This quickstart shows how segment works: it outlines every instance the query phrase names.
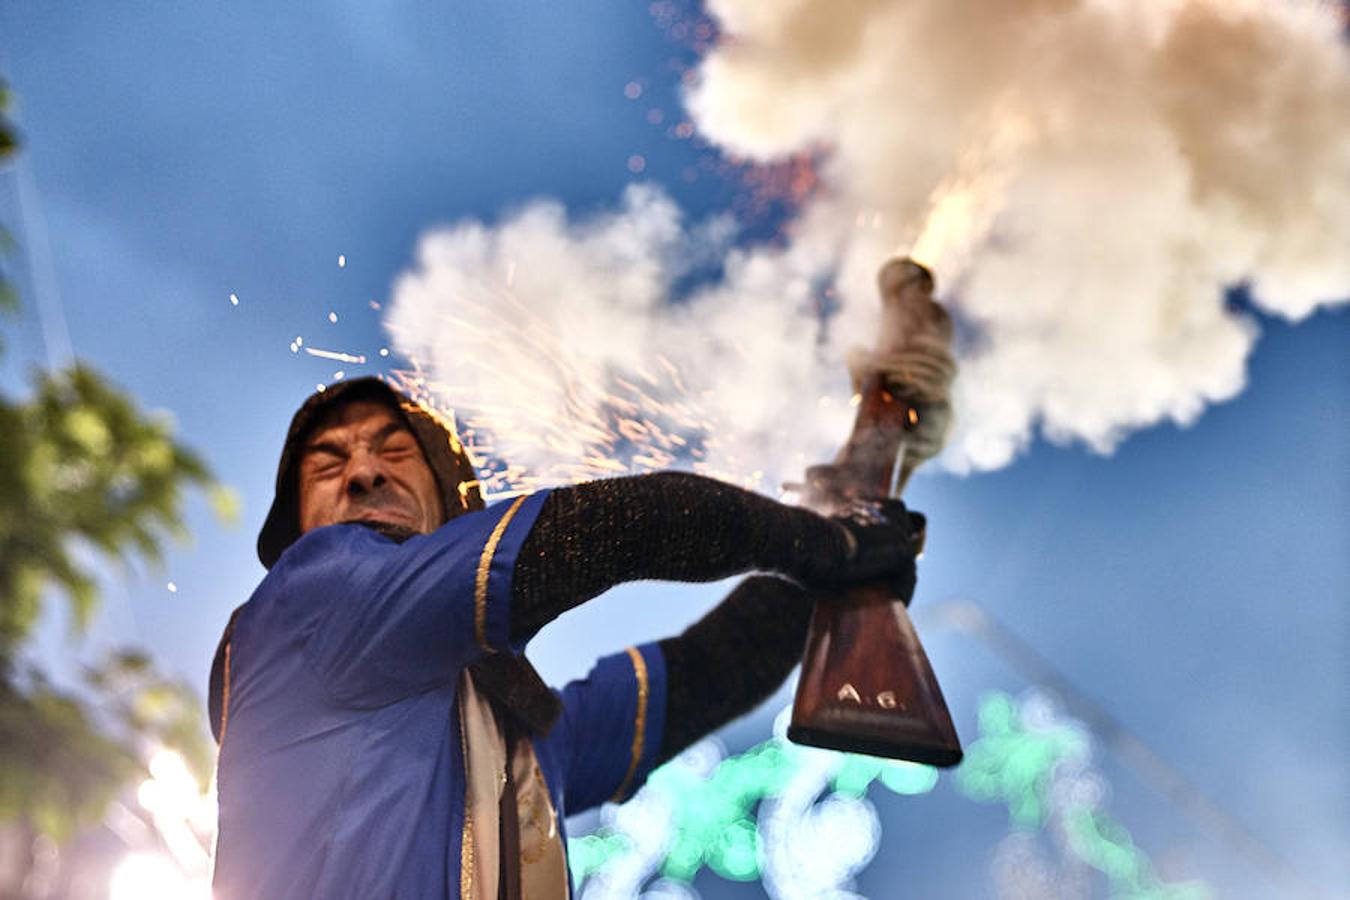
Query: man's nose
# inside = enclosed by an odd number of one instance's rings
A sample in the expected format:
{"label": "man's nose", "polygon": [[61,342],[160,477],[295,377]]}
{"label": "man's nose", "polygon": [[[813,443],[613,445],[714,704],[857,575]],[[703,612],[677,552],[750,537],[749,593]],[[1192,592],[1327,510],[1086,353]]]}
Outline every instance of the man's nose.
{"label": "man's nose", "polygon": [[346,490],[349,496],[357,497],[370,493],[384,484],[386,478],[377,456],[368,452],[356,451],[348,462]]}

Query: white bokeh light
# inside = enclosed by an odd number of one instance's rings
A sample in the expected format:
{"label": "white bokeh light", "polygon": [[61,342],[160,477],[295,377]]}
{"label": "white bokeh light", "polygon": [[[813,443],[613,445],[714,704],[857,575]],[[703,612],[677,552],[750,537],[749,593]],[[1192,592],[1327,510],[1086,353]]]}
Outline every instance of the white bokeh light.
{"label": "white bokeh light", "polygon": [[172,861],[162,855],[151,853],[133,853],[124,858],[114,871],[110,884],[109,900],[211,900],[210,887],[203,881],[196,882],[184,875]]}

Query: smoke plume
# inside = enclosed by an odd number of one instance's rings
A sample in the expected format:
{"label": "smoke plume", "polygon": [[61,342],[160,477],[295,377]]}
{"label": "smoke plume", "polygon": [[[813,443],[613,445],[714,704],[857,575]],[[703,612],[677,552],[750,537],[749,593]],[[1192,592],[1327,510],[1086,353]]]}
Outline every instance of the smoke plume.
{"label": "smoke plume", "polygon": [[[399,282],[389,323],[402,351],[420,360],[434,376],[514,407],[504,373],[465,369],[471,330],[450,325],[447,310],[499,301],[502,290],[539,329],[552,328],[568,366],[602,380],[667,359],[712,425],[734,425],[738,438],[716,449],[723,456],[771,451],[786,475],[793,468],[783,448],[818,455],[844,437],[849,420],[841,361],[848,346],[867,343],[878,314],[875,271],[891,255],[909,252],[936,271],[940,295],[958,320],[962,370],[956,388],[957,427],[943,461],[957,471],[1005,466],[1036,433],[1108,452],[1128,432],[1168,420],[1184,424],[1241,390],[1258,326],[1225,304],[1225,288],[1243,283],[1260,310],[1298,320],[1350,292],[1350,60],[1333,5],[1296,0],[1010,0],[995,5],[971,0],[709,0],[722,37],[701,65],[687,103],[702,133],[728,152],[767,162],[805,151],[820,152],[820,186],[789,224],[786,247],[734,248],[725,222],[690,226],[659,190],[635,188],[617,213],[577,223],[549,203],[529,208],[492,228],[467,223],[424,237],[417,268]],[[725,255],[724,279],[673,306],[668,295],[693,258]],[[555,415],[571,388],[560,382],[551,394],[527,397],[532,417]],[[814,299],[829,284],[839,306],[824,324]]]}

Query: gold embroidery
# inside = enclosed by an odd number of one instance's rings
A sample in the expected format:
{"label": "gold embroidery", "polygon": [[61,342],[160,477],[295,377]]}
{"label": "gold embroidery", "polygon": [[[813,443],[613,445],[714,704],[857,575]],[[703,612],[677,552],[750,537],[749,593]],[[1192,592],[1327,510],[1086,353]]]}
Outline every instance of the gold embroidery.
{"label": "gold embroidery", "polygon": [[516,796],[520,827],[521,877],[521,896],[530,900],[568,900],[569,896],[566,859],[555,809],[547,785],[530,740],[520,740],[516,744],[511,764],[516,776]]}
{"label": "gold embroidery", "polygon": [[228,723],[231,686],[231,660],[232,640],[225,643],[224,654],[222,698],[219,729],[220,739],[219,743],[223,746]]}
{"label": "gold embroidery", "polygon": [[636,648],[629,647],[627,651],[633,666],[637,684],[637,703],[630,766],[619,788],[611,799],[617,803],[623,799],[636,772],[640,761],[644,745],[649,687],[647,670],[644,658]]}
{"label": "gold embroidery", "polygon": [[490,566],[498,544],[512,518],[528,495],[518,498],[497,523],[483,549],[477,570],[475,598],[475,635],[480,648],[489,652],[493,650],[487,642],[487,595]]}
{"label": "gold embroidery", "polygon": [[472,818],[469,799],[469,784],[468,769],[469,761],[463,705],[463,694],[456,697],[460,723],[461,748],[464,773],[464,800],[463,805],[464,817],[461,839],[460,894],[462,900],[473,900],[473,871],[474,859],[472,829]]}

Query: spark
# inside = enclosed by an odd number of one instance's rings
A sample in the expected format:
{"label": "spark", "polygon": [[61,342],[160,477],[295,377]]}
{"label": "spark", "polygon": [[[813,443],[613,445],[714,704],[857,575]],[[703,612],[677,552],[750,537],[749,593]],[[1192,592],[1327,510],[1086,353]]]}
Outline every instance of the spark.
{"label": "spark", "polygon": [[345,255],[341,254],[338,256],[337,263],[340,268],[345,268],[347,261]]}
{"label": "spark", "polygon": [[389,351],[387,347],[382,347],[379,351],[379,357],[389,357]]}
{"label": "spark", "polygon": [[178,589],[175,582],[171,581],[167,583],[167,590],[171,593],[176,593]]}
{"label": "spark", "polygon": [[[351,364],[364,364],[367,360],[365,355],[352,354],[338,351],[327,350],[309,347],[304,347],[304,351],[309,355],[330,360]],[[383,350],[380,355],[387,355]]]}
{"label": "spark", "polygon": [[337,314],[335,311],[331,311],[328,315],[328,319],[331,323],[335,323],[339,320]]}
{"label": "spark", "polygon": [[229,296],[230,303],[234,306],[238,306],[239,300],[236,293],[231,292]]}
{"label": "spark", "polygon": [[491,501],[548,486],[679,467],[750,488],[761,487],[767,477],[758,467],[740,464],[728,448],[742,445],[736,426],[709,414],[707,399],[716,393],[690,382],[691,371],[667,354],[655,354],[649,362],[620,366],[575,353],[571,341],[512,293],[509,264],[506,275],[476,279],[472,289],[457,297],[452,312],[442,314],[440,326],[453,333],[456,353],[455,379],[443,378],[412,356],[410,369],[395,369],[386,376],[399,388],[454,422],[479,476],[482,494]]}

